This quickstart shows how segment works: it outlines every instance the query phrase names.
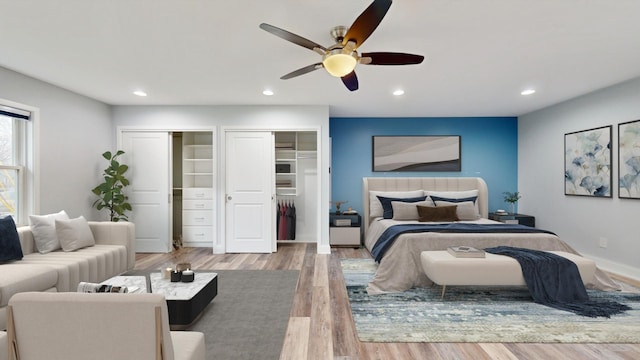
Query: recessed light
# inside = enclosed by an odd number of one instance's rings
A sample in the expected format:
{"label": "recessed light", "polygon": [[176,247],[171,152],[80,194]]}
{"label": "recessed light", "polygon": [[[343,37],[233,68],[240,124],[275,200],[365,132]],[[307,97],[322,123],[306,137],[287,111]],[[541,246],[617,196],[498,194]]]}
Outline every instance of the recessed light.
{"label": "recessed light", "polygon": [[404,90],[400,89],[396,89],[398,90],[393,91],[393,95],[396,96],[400,96],[405,94]]}
{"label": "recessed light", "polygon": [[274,92],[270,89],[266,89],[261,93],[266,96],[270,96],[274,95]]}
{"label": "recessed light", "polygon": [[148,94],[144,91],[141,90],[137,90],[133,92],[133,94],[141,97],[146,97],[147,95]]}
{"label": "recessed light", "polygon": [[524,96],[533,94],[537,91],[533,89],[526,89],[521,92],[521,95],[525,95]]}

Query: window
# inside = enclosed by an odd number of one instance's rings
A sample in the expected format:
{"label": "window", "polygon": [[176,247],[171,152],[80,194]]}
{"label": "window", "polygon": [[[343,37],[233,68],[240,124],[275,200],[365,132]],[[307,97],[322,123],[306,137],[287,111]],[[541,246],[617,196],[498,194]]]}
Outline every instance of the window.
{"label": "window", "polygon": [[0,99],[0,217],[12,216],[17,224],[26,224],[26,214],[33,211],[34,188],[33,183],[33,143],[32,139],[33,129],[33,124],[30,111],[23,110],[9,105],[9,102]]}

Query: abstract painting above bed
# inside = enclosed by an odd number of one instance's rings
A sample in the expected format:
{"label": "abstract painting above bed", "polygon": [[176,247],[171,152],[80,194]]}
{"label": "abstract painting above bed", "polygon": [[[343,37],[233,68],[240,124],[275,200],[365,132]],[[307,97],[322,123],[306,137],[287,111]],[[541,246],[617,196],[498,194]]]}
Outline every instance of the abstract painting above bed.
{"label": "abstract painting above bed", "polygon": [[[578,254],[573,248],[553,233],[546,232],[506,233],[484,232],[471,232],[457,233],[428,231],[430,232],[412,232],[400,234],[385,251],[373,279],[367,289],[370,294],[375,294],[405,291],[413,287],[424,287],[432,284],[422,270],[420,256],[421,251],[445,250],[451,246],[469,246],[479,248],[502,246],[522,247],[537,250],[554,250]],[[477,206],[479,216],[477,220],[460,221],[457,223],[505,225],[488,219],[488,192],[485,181],[480,178],[363,178],[363,219],[365,230],[365,245],[372,254],[379,237],[390,227],[401,224],[420,224],[420,220],[394,220],[393,216],[385,219],[382,215],[382,205],[377,196],[397,198],[394,202],[402,202],[402,198],[414,198],[426,195],[425,201],[435,198],[446,198],[446,205],[467,203],[472,194],[477,194],[472,206]],[[611,290],[618,289],[618,284],[613,281],[602,271],[598,269],[590,287],[602,290]],[[411,205],[404,204],[403,211],[407,211],[406,207]],[[433,206],[437,207],[437,203],[432,200]]]}

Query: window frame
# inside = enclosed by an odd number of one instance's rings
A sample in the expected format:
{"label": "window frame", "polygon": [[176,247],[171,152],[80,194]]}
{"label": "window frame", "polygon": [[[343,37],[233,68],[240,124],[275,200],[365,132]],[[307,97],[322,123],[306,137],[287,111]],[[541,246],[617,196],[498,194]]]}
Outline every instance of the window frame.
{"label": "window frame", "polygon": [[0,106],[6,106],[17,109],[26,111],[30,113],[29,120],[12,118],[14,122],[19,121],[24,121],[23,126],[19,126],[17,133],[14,133],[13,140],[18,143],[13,145],[17,155],[21,160],[21,164],[5,165],[0,165],[1,169],[18,170],[18,187],[16,215],[15,221],[18,226],[24,225],[28,225],[28,214],[37,214],[39,211],[39,150],[38,146],[39,142],[39,109],[31,106],[0,98]]}

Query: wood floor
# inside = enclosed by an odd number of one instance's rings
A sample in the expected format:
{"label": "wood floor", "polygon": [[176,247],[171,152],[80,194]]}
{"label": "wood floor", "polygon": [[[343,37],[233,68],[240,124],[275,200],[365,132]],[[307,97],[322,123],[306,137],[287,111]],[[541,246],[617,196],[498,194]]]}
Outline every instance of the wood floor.
{"label": "wood floor", "polygon": [[212,255],[211,248],[185,248],[170,254],[136,254],[136,269],[159,268],[166,262],[191,262],[193,269],[267,269],[300,269],[300,276],[290,316],[288,328],[280,359],[319,359],[323,360],[336,359],[344,360],[349,359],[507,359],[640,359],[640,344],[536,344],[502,343],[363,343],[358,340],[350,311],[339,258],[371,258],[366,249],[332,248],[332,255],[316,254],[316,244],[283,243],[278,245],[278,252],[273,254],[234,254]]}

